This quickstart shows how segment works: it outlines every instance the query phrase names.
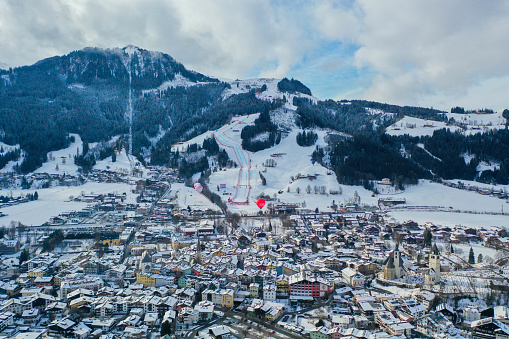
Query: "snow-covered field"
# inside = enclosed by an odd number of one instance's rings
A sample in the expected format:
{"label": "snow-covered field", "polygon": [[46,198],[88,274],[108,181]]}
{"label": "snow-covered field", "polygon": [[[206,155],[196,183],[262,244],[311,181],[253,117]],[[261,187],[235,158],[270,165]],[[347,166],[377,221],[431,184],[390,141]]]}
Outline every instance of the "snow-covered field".
{"label": "snow-covered field", "polygon": [[202,194],[198,193],[194,188],[188,187],[183,184],[179,183],[173,183],[171,186],[171,191],[169,195],[177,197],[178,204],[183,208],[187,208],[204,210],[209,209],[216,211],[220,211],[220,208],[214,204],[207,198]]}
{"label": "snow-covered field", "polygon": [[454,118],[455,121],[466,125],[467,129],[468,130],[463,133],[468,134],[473,134],[481,132],[486,132],[490,130],[496,129],[500,129],[505,128],[506,119],[502,117],[502,112],[496,112],[492,114],[466,114],[448,113],[446,114],[448,118]]}
{"label": "snow-covered field", "polygon": [[428,221],[437,225],[448,226],[454,226],[459,225],[478,228],[484,227],[488,228],[492,226],[505,227],[509,226],[509,215],[472,214],[460,213],[426,211],[398,210],[389,212],[390,216],[401,222],[408,220],[412,220],[420,224],[423,224]]}
{"label": "snow-covered field", "polygon": [[[504,200],[489,196],[481,195],[471,191],[457,189],[434,183],[425,180],[421,180],[418,186],[410,186],[402,193],[396,196],[406,199],[406,203],[403,208],[390,211],[389,215],[400,221],[413,220],[419,223],[424,223],[428,221],[441,225],[446,225],[450,226],[461,225],[472,227],[509,226],[509,214],[505,215],[500,215],[501,212],[509,213],[509,206]],[[416,210],[404,209],[409,206],[436,207],[443,207],[454,212],[435,211],[433,208]],[[498,215],[486,214],[490,212],[499,213]],[[466,212],[470,213],[459,213],[455,211]]]}
{"label": "snow-covered field", "polygon": [[[406,199],[406,206],[442,206],[447,208],[452,207],[453,210],[481,212],[501,212],[501,206],[506,205],[505,201],[494,197],[482,195],[474,192],[452,188],[447,186],[425,180],[420,180],[419,184],[415,186],[409,186],[403,193],[396,195]],[[509,212],[509,204],[506,211]]]}
{"label": "snow-covered field", "polygon": [[256,93],[256,95],[259,99],[271,101],[275,99],[282,99],[284,95],[286,98],[285,108],[295,110],[297,107],[293,105],[293,97],[301,97],[309,99],[314,102],[318,100],[316,97],[307,95],[299,92],[295,93],[283,93],[278,90],[277,85],[281,79],[265,78],[257,78],[255,79],[251,79],[230,81],[231,89],[224,90],[223,97],[228,97],[235,94],[246,93],[253,89],[258,89],[265,85],[268,87],[265,91]]}
{"label": "snow-covered field", "polygon": [[446,128],[452,131],[460,131],[466,135],[474,134],[499,129],[505,128],[506,119],[502,117],[502,112],[497,112],[492,114],[467,114],[447,113],[446,115],[449,119],[453,118],[457,123],[461,123],[466,130],[462,128],[442,122],[435,121],[406,116],[386,129],[386,133],[390,135],[396,136],[408,134],[408,135],[417,137],[420,136],[431,136],[435,130]]}
{"label": "snow-covered field", "polygon": [[78,134],[70,134],[75,137],[75,141],[67,148],[51,152],[48,155],[48,161],[46,162],[39,168],[34,171],[36,173],[61,174],[67,174],[74,175],[78,174],[78,166],[74,162],[74,156],[83,151],[83,142]]}
{"label": "snow-covered field", "polygon": [[431,136],[435,130],[446,128],[452,131],[461,130],[460,128],[455,126],[451,126],[443,122],[434,121],[417,118],[413,117],[405,116],[405,117],[387,128],[386,133],[393,136],[408,135],[416,137],[423,136]]}
{"label": "snow-covered field", "polygon": [[[82,194],[90,194],[117,193],[121,194],[125,192],[127,195],[127,203],[135,203],[136,195],[131,192],[131,187],[127,184],[90,182],[81,186],[69,187],[56,187],[37,190],[39,196],[38,200],[7,207],[0,209],[6,216],[0,218],[0,226],[8,226],[13,221],[18,221],[26,225],[31,225],[38,226],[48,221],[52,216],[56,216],[61,213],[71,211],[77,211],[87,207],[87,203],[81,202],[69,201],[70,196],[76,197]],[[10,195],[17,196],[28,193],[34,193],[34,190],[0,190],[0,195]]]}
{"label": "snow-covered field", "polygon": [[125,150],[121,150],[123,151],[118,152],[116,156],[116,161],[112,163],[112,158],[111,156],[103,160],[99,160],[94,167],[94,169],[101,170],[107,170],[120,173],[128,173],[131,169],[131,163],[127,154]]}

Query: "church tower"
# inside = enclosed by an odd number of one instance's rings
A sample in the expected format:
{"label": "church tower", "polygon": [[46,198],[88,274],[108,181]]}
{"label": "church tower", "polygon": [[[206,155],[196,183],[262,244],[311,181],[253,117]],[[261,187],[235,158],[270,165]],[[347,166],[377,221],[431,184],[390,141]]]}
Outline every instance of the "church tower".
{"label": "church tower", "polygon": [[440,268],[441,270],[440,261],[440,254],[435,242],[432,248],[431,252],[429,256],[429,269],[427,274],[426,275],[426,284],[430,285],[434,285],[435,284],[440,283]]}

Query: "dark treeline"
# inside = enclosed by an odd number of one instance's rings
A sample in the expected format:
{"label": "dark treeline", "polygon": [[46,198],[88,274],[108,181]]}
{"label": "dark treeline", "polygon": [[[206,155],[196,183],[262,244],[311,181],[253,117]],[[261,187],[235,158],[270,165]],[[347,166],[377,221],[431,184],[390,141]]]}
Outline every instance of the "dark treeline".
{"label": "dark treeline", "polygon": [[305,147],[314,145],[317,140],[318,140],[318,136],[315,132],[311,131],[302,131],[304,132],[299,132],[296,137],[296,141],[299,146]]}
{"label": "dark treeline", "polygon": [[[406,107],[366,101],[356,100],[348,102],[339,102],[332,100],[319,101],[316,105],[304,98],[294,98],[293,104],[298,106],[297,112],[298,116],[298,123],[301,128],[311,128],[315,127],[324,128],[329,128],[351,134],[363,133],[366,134],[379,134],[388,126],[392,124],[398,119],[406,115],[426,119],[430,119],[438,121],[447,121],[448,119],[443,112],[437,110],[425,108],[404,106]],[[370,114],[366,108],[377,110],[393,114]]]}
{"label": "dark treeline", "polygon": [[[411,160],[403,157],[399,152],[397,143],[393,142],[389,139],[381,139],[360,134],[352,138],[345,138],[341,141],[335,144],[330,154],[330,165],[335,172],[339,182],[344,184],[369,186],[369,181],[389,178],[397,185],[401,188],[408,184],[416,184],[419,178],[431,178],[428,172],[424,170]],[[320,162],[324,154],[323,149],[319,148],[312,155]]]}
{"label": "dark treeline", "polygon": [[[288,78],[283,78],[277,85],[278,90],[281,92],[295,93],[298,92],[309,95],[312,95],[311,90],[299,81],[292,78],[291,80],[287,79]],[[262,91],[264,90],[262,87]]]}
{"label": "dark treeline", "polygon": [[276,125],[271,120],[269,110],[267,109],[260,113],[259,117],[254,121],[254,125],[245,126],[242,130],[241,135],[242,143],[242,147],[247,150],[256,152],[273,146],[281,141],[281,135]]}
{"label": "dark treeline", "polygon": [[[443,129],[434,132],[433,136],[429,136],[418,138],[413,138],[406,136],[391,138],[396,142],[403,144],[415,162],[428,169],[441,178],[446,179],[453,179],[476,180],[487,183],[509,184],[509,131],[504,129],[470,135],[466,136],[460,133]],[[498,169],[486,169],[480,175],[476,169],[480,162],[491,163],[499,165]],[[431,156],[416,144],[422,143],[427,151],[434,156]]]}

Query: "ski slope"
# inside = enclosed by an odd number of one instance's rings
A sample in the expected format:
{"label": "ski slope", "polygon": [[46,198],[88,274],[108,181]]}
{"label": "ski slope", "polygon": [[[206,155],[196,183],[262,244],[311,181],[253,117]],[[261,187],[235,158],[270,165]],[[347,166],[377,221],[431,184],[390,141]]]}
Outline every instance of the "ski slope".
{"label": "ski slope", "polygon": [[218,144],[227,151],[229,157],[235,161],[239,167],[237,183],[234,187],[235,189],[235,195],[229,199],[230,203],[235,204],[240,204],[245,205],[249,204],[249,195],[251,187],[251,164],[250,153],[242,148],[240,138],[240,132],[243,126],[247,123],[252,123],[258,116],[258,114],[239,117],[233,120],[229,124],[222,127],[215,132],[213,134]]}

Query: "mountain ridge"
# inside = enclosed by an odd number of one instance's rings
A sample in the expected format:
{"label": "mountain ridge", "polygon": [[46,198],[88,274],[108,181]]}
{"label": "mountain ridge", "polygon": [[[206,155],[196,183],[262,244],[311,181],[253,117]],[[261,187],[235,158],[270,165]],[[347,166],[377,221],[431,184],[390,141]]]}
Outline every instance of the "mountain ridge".
{"label": "mountain ridge", "polygon": [[[91,169],[95,162],[126,146],[128,132],[132,129],[133,153],[141,162],[157,165],[169,165],[175,157],[171,147],[176,143],[221,127],[237,115],[260,113],[265,117],[270,116],[244,133],[243,143],[257,151],[278,143],[288,133],[273,124],[280,112],[287,110],[294,111],[295,125],[302,129],[325,128],[352,135],[352,140],[335,140],[326,148],[316,150],[316,160],[328,162],[341,181],[360,184],[386,176],[403,184],[415,182],[417,178],[450,177],[456,175],[460,178],[474,180],[476,164],[500,164],[484,167],[481,179],[507,183],[506,169],[509,159],[504,153],[477,147],[470,142],[476,138],[492,143],[509,144],[505,133],[495,129],[479,137],[461,137],[445,135],[411,137],[385,134],[390,125],[393,130],[402,129],[394,124],[406,116],[439,122],[445,126],[454,125],[457,131],[464,130],[465,122],[458,116],[448,116],[446,112],[427,108],[393,105],[362,100],[318,100],[304,84],[294,79],[259,79],[224,81],[189,70],[168,54],[146,50],[131,45],[121,48],[106,49],[90,47],[38,61],[32,65],[0,71],[0,141],[10,145],[20,145],[25,160],[14,169],[23,173],[31,172],[47,161],[49,152],[67,147],[71,142],[69,135],[76,132],[87,145],[92,142],[106,145],[100,151],[74,155],[76,163],[85,171]],[[458,155],[437,150],[437,140],[452,140],[459,145],[447,144],[447,150],[460,151]],[[375,163],[382,153],[387,160],[379,165],[382,170],[362,165],[363,161]],[[130,127],[127,111],[130,88],[132,92],[133,121]],[[467,164],[459,154],[473,155],[474,162]],[[350,156],[338,149],[338,145],[352,151],[358,157]],[[120,137],[114,147],[106,142],[116,136]],[[402,173],[401,169],[410,168],[410,174]],[[431,157],[430,153],[441,159],[443,163]],[[455,171],[447,171],[447,166],[454,167]],[[393,166],[382,165],[389,160]]]}

